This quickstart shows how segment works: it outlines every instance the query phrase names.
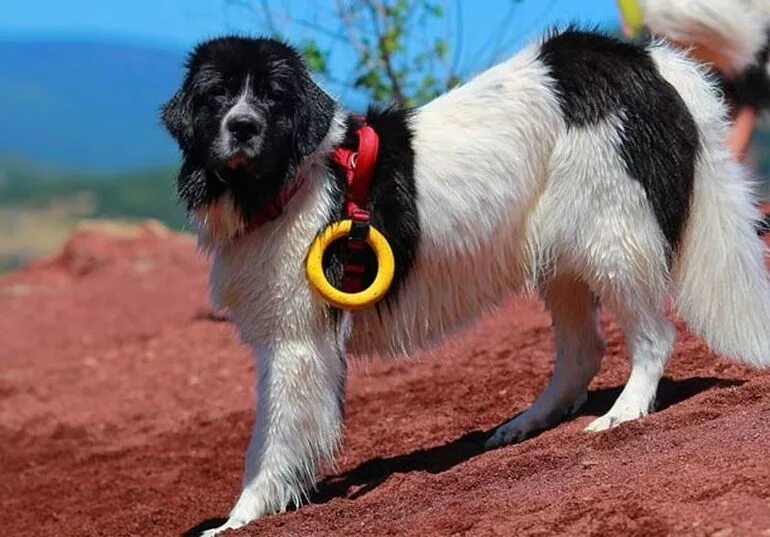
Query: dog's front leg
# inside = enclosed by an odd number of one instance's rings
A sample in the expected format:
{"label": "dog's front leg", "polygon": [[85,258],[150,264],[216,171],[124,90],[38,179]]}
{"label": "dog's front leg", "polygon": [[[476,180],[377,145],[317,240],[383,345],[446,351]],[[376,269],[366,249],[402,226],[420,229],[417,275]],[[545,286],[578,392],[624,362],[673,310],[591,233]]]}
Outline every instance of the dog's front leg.
{"label": "dog's front leg", "polygon": [[322,464],[331,460],[341,436],[345,370],[344,353],[336,341],[333,332],[323,333],[254,347],[257,369],[257,404],[256,419],[246,457],[242,492],[226,523],[220,527],[203,534],[208,537],[226,529],[238,528],[261,516],[285,511],[290,505],[299,505],[303,500],[308,487],[312,486]]}

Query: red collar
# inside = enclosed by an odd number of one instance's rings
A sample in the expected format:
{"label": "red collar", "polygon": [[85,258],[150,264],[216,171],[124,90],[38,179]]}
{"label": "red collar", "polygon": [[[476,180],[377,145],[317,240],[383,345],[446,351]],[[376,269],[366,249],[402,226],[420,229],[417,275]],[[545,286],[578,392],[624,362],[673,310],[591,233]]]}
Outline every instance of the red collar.
{"label": "red collar", "polygon": [[284,188],[274,200],[259,213],[252,218],[252,226],[258,227],[276,219],[281,215],[285,206],[297,192],[304,182],[304,175],[299,174],[291,184]]}
{"label": "red collar", "polygon": [[[346,206],[346,213],[348,217],[359,221],[368,220],[369,214],[366,209],[372,177],[377,159],[379,146],[379,137],[372,127],[364,123],[356,131],[359,142],[357,148],[353,149],[337,146],[332,151],[331,160],[342,167],[346,174],[346,180],[348,188]],[[251,222],[253,226],[258,227],[276,219],[282,214],[283,209],[297,192],[304,182],[304,176],[300,173],[291,184],[284,188],[274,200],[261,212],[255,215]]]}

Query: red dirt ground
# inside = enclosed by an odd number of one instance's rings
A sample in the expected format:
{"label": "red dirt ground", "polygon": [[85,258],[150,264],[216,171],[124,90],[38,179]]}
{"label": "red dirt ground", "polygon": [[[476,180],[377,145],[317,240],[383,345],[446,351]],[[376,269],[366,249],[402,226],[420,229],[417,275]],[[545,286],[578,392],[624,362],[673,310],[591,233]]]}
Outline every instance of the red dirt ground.
{"label": "red dirt ground", "polygon": [[[480,448],[490,429],[530,404],[550,376],[553,348],[547,316],[534,300],[519,299],[434,355],[412,363],[371,361],[354,367],[348,383],[346,434],[338,469],[323,480],[312,504],[292,513],[262,519],[233,535],[323,536],[328,535],[770,535],[770,375],[719,360],[683,328],[659,395],[661,411],[646,418],[597,435],[581,431],[592,417],[605,411],[618,393],[628,369],[621,337],[608,315],[604,320],[609,349],[583,415],[531,440],[487,453]],[[253,372],[248,351],[239,345],[231,325],[210,315],[206,294],[206,267],[189,237],[171,234],[158,225],[148,224],[136,232],[87,228],[77,232],[55,258],[0,279],[0,523],[3,535],[110,536],[178,535],[226,514],[238,490],[243,455],[253,417]]]}

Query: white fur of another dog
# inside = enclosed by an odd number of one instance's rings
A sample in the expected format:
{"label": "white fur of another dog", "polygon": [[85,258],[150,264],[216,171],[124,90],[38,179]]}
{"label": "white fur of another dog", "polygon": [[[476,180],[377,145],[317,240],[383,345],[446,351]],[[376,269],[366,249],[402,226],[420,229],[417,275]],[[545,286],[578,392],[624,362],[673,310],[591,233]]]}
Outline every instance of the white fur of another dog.
{"label": "white fur of another dog", "polygon": [[645,24],[657,35],[683,43],[704,45],[719,54],[724,60],[718,67],[727,77],[732,77],[755,63],[757,54],[767,43],[770,26],[770,0],[639,0],[645,14]]}
{"label": "white fur of another dog", "polygon": [[535,45],[416,111],[413,121],[417,199],[421,230],[418,257],[393,307],[345,315],[342,324],[333,323],[328,308],[310,288],[303,269],[308,246],[328,217],[331,201],[326,156],[344,133],[340,111],[322,145],[306,165],[307,181],[280,218],[232,242],[240,230],[227,197],[201,215],[202,239],[213,255],[211,286],[215,302],[229,309],[245,343],[253,348],[257,364],[258,415],[248,450],[242,492],[226,524],[205,534],[239,527],[263,515],[284,511],[293,501],[299,503],[325,463],[330,463],[341,439],[342,424],[341,394],[345,353],[403,354],[417,347],[428,347],[466,326],[519,290],[538,290],[553,315],[557,352],[555,370],[549,386],[527,411],[498,429],[489,445],[502,445],[553,423],[585,402],[587,386],[599,368],[604,347],[593,294],[614,310],[626,337],[632,366],[628,382],[612,408],[587,427],[595,432],[648,414],[673,344],[675,331],[663,312],[664,298],[673,294],[680,313],[715,350],[761,367],[770,363],[770,291],[763,261],[764,249],[752,226],[757,216],[745,171],[733,161],[724,145],[726,133],[725,112],[716,92],[697,65],[662,44],[650,49],[660,73],[678,90],[697,123],[701,138],[690,218],[671,274],[667,268],[665,242],[641,185],[628,176],[616,148],[624,117],[612,117],[598,125],[567,129],[550,76]]}

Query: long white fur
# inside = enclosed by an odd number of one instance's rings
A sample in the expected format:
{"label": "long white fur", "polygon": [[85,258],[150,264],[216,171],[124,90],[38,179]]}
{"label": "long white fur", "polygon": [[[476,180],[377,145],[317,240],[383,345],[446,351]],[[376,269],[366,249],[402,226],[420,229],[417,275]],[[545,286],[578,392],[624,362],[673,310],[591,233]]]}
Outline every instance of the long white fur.
{"label": "long white fur", "polygon": [[708,88],[694,82],[701,67],[661,49],[653,53],[658,69],[678,90],[700,127],[702,151],[697,163],[691,217],[684,235],[680,255],[673,269],[674,294],[678,311],[687,320],[689,328],[702,337],[715,351],[758,367],[770,365],[770,298],[768,294],[768,275],[764,265],[767,251],[763,242],[757,239],[755,224],[761,217],[755,198],[755,183],[744,168],[735,161],[723,141],[727,135],[727,126],[721,115],[722,111],[709,97]]}
{"label": "long white fur", "polygon": [[767,32],[770,27],[770,0],[639,0],[645,14],[645,23],[654,34],[683,43],[705,46],[725,59],[718,67],[729,77],[737,74],[754,63],[758,52],[766,45],[768,38]]}
{"label": "long white fur", "polygon": [[433,344],[463,328],[519,290],[539,289],[554,318],[557,358],[553,381],[528,411],[499,429],[489,442],[491,446],[518,439],[576,409],[585,401],[587,386],[598,369],[604,346],[598,326],[593,294],[614,309],[626,335],[632,366],[628,383],[609,412],[588,425],[590,430],[601,430],[648,413],[673,344],[674,330],[662,311],[665,296],[672,293],[691,326],[715,348],[755,365],[770,365],[770,289],[762,258],[764,250],[752,227],[755,211],[743,172],[724,150],[725,112],[715,90],[696,64],[661,44],[650,50],[663,76],[682,94],[703,137],[690,220],[673,275],[667,271],[664,240],[641,185],[628,176],[616,149],[625,117],[610,117],[599,125],[567,129],[547,70],[533,46],[416,111],[414,121],[415,176],[421,233],[417,260],[392,307],[352,314],[336,325],[305,279],[303,264],[307,249],[329,212],[331,201],[324,157],[343,135],[339,114],[323,144],[305,167],[307,182],[279,219],[234,240],[242,225],[223,215],[230,207],[218,205],[199,215],[202,239],[213,254],[211,285],[215,301],[230,310],[244,341],[253,348],[258,366],[258,413],[248,452],[242,493],[226,524],[206,535],[241,526],[258,517],[284,510],[291,501],[300,501],[323,465],[331,461],[343,428],[339,396],[344,375],[343,353],[397,354]]}

